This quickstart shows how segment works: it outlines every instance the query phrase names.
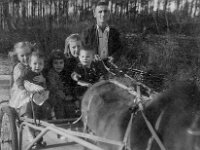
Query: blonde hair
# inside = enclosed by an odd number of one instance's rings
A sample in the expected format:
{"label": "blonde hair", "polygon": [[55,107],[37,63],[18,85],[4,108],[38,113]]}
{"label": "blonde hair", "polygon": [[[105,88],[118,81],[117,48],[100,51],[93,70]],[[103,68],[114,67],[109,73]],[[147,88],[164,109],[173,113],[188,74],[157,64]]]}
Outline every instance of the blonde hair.
{"label": "blonde hair", "polygon": [[73,41],[81,41],[82,44],[81,37],[78,33],[74,33],[76,34],[72,34],[67,37],[65,41],[65,44],[64,55],[68,58],[72,57],[72,55],[70,51],[70,42]]}
{"label": "blonde hair", "polygon": [[13,66],[17,64],[19,61],[17,57],[17,49],[22,48],[20,49],[25,49],[30,50],[30,52],[34,51],[35,49],[34,48],[36,44],[34,43],[33,45],[32,43],[27,41],[22,41],[24,42],[16,42],[18,43],[14,44],[13,51],[10,51],[9,54],[8,53],[10,59]]}

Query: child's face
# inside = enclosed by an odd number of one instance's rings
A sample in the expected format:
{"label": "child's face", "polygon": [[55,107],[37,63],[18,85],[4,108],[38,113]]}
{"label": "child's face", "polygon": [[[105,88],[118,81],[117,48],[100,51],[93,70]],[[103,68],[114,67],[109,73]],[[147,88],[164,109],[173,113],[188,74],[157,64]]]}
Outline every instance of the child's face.
{"label": "child's face", "polygon": [[29,49],[21,48],[17,48],[16,51],[18,60],[23,64],[26,65],[28,65],[28,59],[31,52],[31,50]]}
{"label": "child's face", "polygon": [[108,8],[108,6],[107,6],[101,5],[103,6],[97,6],[94,12],[94,17],[96,18],[97,24],[101,26],[102,24],[106,24],[108,22],[110,14]]}
{"label": "child's face", "polygon": [[78,54],[82,45],[81,46],[81,41],[70,41],[69,44],[70,51],[73,57],[78,57]]}
{"label": "child's face", "polygon": [[62,71],[63,71],[64,67],[64,60],[62,59],[57,59],[53,60],[53,67],[56,72],[59,73]]}
{"label": "child's face", "polygon": [[92,52],[90,51],[81,50],[79,56],[80,63],[85,66],[90,66],[90,65],[93,60],[94,56]]}
{"label": "child's face", "polygon": [[39,73],[43,70],[44,66],[44,59],[43,58],[39,58],[35,56],[33,56],[29,59],[31,59],[30,62],[30,66],[32,71],[38,73]]}

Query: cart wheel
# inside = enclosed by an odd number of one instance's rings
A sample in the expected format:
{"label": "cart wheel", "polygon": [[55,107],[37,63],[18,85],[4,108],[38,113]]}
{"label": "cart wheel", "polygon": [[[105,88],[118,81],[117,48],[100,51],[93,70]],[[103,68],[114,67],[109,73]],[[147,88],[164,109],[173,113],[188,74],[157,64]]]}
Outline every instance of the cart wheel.
{"label": "cart wheel", "polygon": [[16,119],[16,115],[14,109],[13,109],[7,105],[2,106],[4,107],[0,107],[0,150],[18,150],[18,141],[17,136]]}
{"label": "cart wheel", "polygon": [[3,107],[8,106],[9,102],[8,100],[1,100],[0,103],[0,111]]}

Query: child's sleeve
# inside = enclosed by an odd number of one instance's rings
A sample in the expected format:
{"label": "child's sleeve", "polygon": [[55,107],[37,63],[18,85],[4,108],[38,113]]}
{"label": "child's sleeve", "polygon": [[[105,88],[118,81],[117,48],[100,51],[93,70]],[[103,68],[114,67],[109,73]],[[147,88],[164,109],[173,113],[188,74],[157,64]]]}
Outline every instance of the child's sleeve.
{"label": "child's sleeve", "polygon": [[13,79],[18,88],[24,90],[22,89],[26,89],[24,87],[24,83],[23,83],[25,75],[25,74],[24,70],[20,67],[15,67],[13,73]]}
{"label": "child's sleeve", "polygon": [[81,68],[77,66],[76,66],[72,74],[71,75],[72,79],[77,82],[81,79],[82,75]]}
{"label": "child's sleeve", "polygon": [[45,79],[42,83],[43,88],[46,89],[47,87],[47,77],[43,74],[41,74],[44,78]]}
{"label": "child's sleeve", "polygon": [[96,80],[97,82],[100,78],[104,78],[105,74],[105,70],[103,70],[98,64],[94,64],[93,62],[93,66],[95,71]]}
{"label": "child's sleeve", "polygon": [[80,67],[76,67],[74,71],[71,76],[73,80],[77,82],[77,86],[78,85],[86,87],[89,87],[91,84],[85,81],[84,80],[84,70]]}
{"label": "child's sleeve", "polygon": [[27,80],[24,80],[24,86],[27,91],[32,93],[45,91],[45,88],[42,86],[32,83]]}

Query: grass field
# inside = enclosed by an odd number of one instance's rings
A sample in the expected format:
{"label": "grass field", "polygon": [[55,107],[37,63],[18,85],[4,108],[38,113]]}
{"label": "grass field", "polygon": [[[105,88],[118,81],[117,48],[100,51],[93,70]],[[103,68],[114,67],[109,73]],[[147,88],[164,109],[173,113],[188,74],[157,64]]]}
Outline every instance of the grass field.
{"label": "grass field", "polygon": [[10,61],[9,63],[8,58],[6,54],[0,54],[0,75],[5,75],[10,74],[11,71],[10,68],[11,70],[10,65]]}

